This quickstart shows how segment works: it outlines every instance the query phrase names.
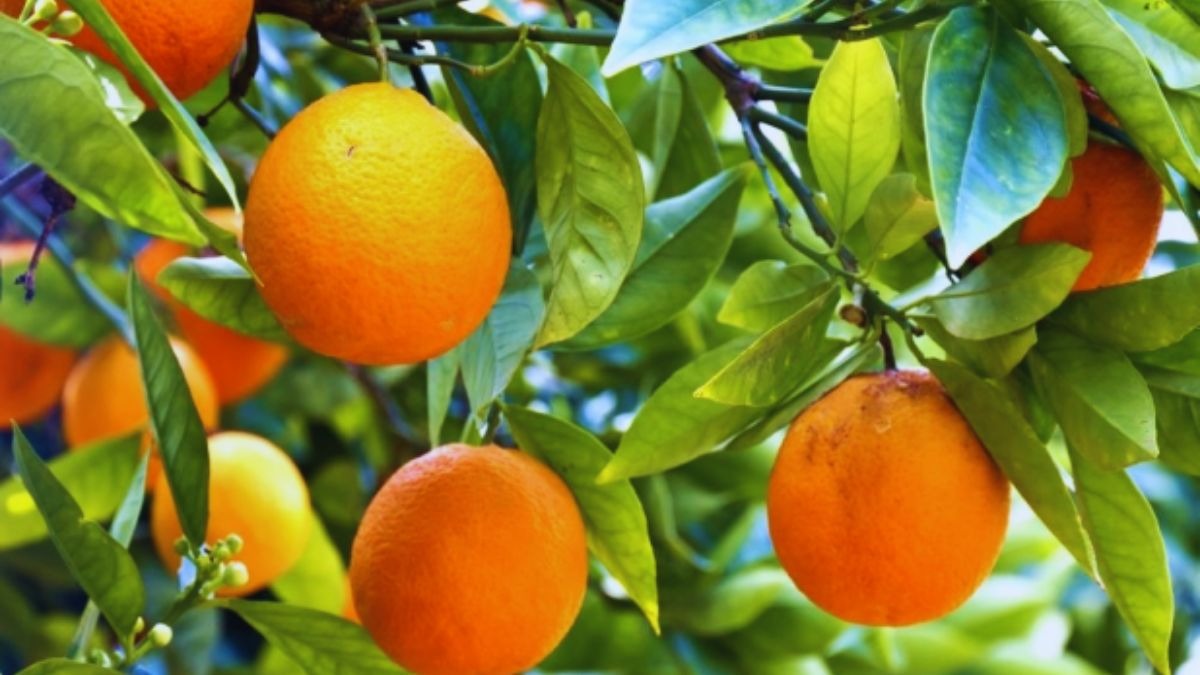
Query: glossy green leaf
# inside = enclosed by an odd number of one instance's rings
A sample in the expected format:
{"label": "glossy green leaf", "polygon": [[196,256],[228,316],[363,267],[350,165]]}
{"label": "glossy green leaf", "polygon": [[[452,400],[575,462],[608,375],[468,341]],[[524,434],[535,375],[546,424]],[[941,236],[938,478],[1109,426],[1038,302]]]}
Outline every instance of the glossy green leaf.
{"label": "glossy green leaf", "polygon": [[1126,355],[1111,348],[1093,344],[1060,330],[1043,329],[1030,361],[1038,387],[1061,425],[1068,443],[1091,462],[1106,468],[1118,468],[1156,457],[1159,451],[1155,430],[1154,404],[1148,385]]}
{"label": "glossy green leaf", "polygon": [[983,340],[1011,333],[1031,325],[1051,312],[1063,302],[1090,258],[1089,253],[1065,244],[1043,244],[1004,248],[996,252],[964,279],[941,293],[928,299],[927,303],[946,329],[955,336],[973,340]]}
{"label": "glossy green leaf", "polygon": [[662,200],[688,192],[721,171],[722,162],[704,111],[693,86],[680,66],[672,60],[664,69],[657,86],[657,105],[655,111],[655,141],[652,159],[656,170],[655,177],[656,187],[652,190],[655,200]]}
{"label": "glossy green leaf", "polygon": [[866,207],[863,223],[867,245],[860,257],[865,264],[872,261],[890,259],[921,241],[924,236],[938,228],[937,212],[933,202],[922,195],[918,189],[915,176],[907,173],[898,173],[886,177],[872,193]]}
{"label": "glossy green leaf", "polygon": [[1163,275],[1131,283],[1074,294],[1050,317],[1051,321],[1093,342],[1132,352],[1150,351],[1167,347],[1179,341],[1200,325],[1200,303],[1179,301],[1179,299],[1200,297],[1200,266],[1192,266]]}
{"label": "glossy green leaf", "polygon": [[101,86],[107,107],[125,124],[130,125],[137,121],[145,111],[145,104],[133,91],[124,75],[113,66],[90,53],[73,48],[75,55],[83,61],[93,73]]}
{"label": "glossy green leaf", "polygon": [[314,513],[310,513],[312,527],[308,542],[301,557],[286,573],[271,584],[271,590],[281,601],[291,605],[319,610],[340,616],[346,605],[346,569],[336,545],[331,539],[320,518]]}
{"label": "glossy green leaf", "polygon": [[[1068,136],[1068,153],[1072,158],[1081,154],[1086,150],[1089,137],[1089,125],[1088,114],[1083,102],[1077,79],[1066,66],[1050,49],[1027,34],[1021,33],[1022,38],[1054,81],[1059,90],[1064,109]],[[1070,169],[1070,162],[1064,167],[1065,171]]]}
{"label": "glossy green leaf", "polygon": [[[138,465],[139,437],[118,439],[79,449],[60,456],[48,463],[48,467],[61,484],[77,501],[86,519],[97,521],[107,519],[116,511]],[[40,540],[47,535],[45,522],[37,511],[35,503],[19,479],[12,477],[0,482],[0,521],[5,524],[0,530],[0,550],[15,548]]]}
{"label": "glossy green leaf", "polygon": [[531,347],[543,319],[545,310],[541,287],[536,276],[519,261],[513,261],[502,294],[485,320],[457,350],[464,383],[472,411],[478,413],[503,392]]}
{"label": "glossy green leaf", "polygon": [[76,581],[96,604],[114,630],[121,636],[129,636],[143,610],[144,592],[136,565],[127,551],[94,521],[87,520],[79,505],[32,448],[19,428],[14,427],[13,451],[18,470],[29,493],[45,521],[52,541]]}
{"label": "glossy green leaf", "polygon": [[1150,3],[1133,0],[1102,0],[1109,14],[1133,40],[1161,76],[1167,86],[1174,89],[1187,89],[1200,86],[1200,25],[1168,2]]}
{"label": "glossy green leaf", "polygon": [[1119,121],[1122,128],[1145,154],[1162,159],[1182,174],[1194,185],[1200,185],[1200,156],[1184,137],[1178,121],[1174,118],[1148,62],[1136,43],[1098,0],[1003,0],[1019,9],[1037,25],[1069,60],[1076,71],[1094,87]]}
{"label": "glossy green leaf", "polygon": [[651,205],[647,211],[645,230],[632,268],[612,305],[573,339],[566,343],[564,347],[589,349],[642,336],[666,324],[686,308],[708,283],[724,260],[732,239],[743,188],[751,172],[748,166],[742,165],[722,172],[685,194]]}
{"label": "glossy green leaf", "polygon": [[25,271],[28,260],[7,260],[0,283],[4,287],[0,295],[0,325],[42,343],[74,348],[86,347],[104,335],[111,327],[107,320],[88,300],[71,280],[71,272],[48,249],[40,259],[36,275],[36,296],[32,302],[26,303],[20,288],[14,285],[14,279]]}
{"label": "glossy green leaf", "polygon": [[603,66],[603,75],[610,77],[628,68],[650,60],[684,52],[705,44],[748,32],[798,15],[809,1],[762,0],[630,0],[625,5],[615,40]]}
{"label": "glossy green leaf", "polygon": [[537,151],[538,205],[550,253],[553,277],[546,319],[537,340],[538,347],[567,339],[579,332],[613,303],[627,273],[632,267],[642,233],[645,205],[641,171],[631,140],[614,112],[602,102],[585,80],[565,66],[545,56],[550,84],[538,121]]}
{"label": "glossy green leaf", "polygon": [[899,152],[901,139],[901,121],[896,82],[882,40],[876,39],[839,42],[819,76],[808,110],[808,147],[819,184],[826,194],[831,212],[831,224],[837,233],[847,232],[864,213],[874,190],[891,171]]}
{"label": "glossy green leaf", "polygon": [[589,547],[598,559],[621,584],[641,609],[656,632],[659,628],[659,608],[655,554],[650,542],[646,516],[637,494],[628,480],[617,480],[599,484],[596,479],[612,456],[611,452],[590,433],[566,421],[523,408],[504,406],[504,412],[518,446],[524,451],[541,459],[563,478],[577,499],[587,530]]}
{"label": "glossy green leaf", "polygon": [[172,126],[199,151],[208,168],[217,179],[229,200],[236,205],[240,202],[233,178],[216,149],[192,116],[167,89],[154,71],[148,66],[117,25],[100,0],[71,0],[71,8],[81,16],[87,25],[99,35],[153,100]]}
{"label": "glossy green leaf", "polygon": [[452,400],[454,388],[460,369],[460,360],[459,351],[455,349],[442,356],[427,362],[426,370],[427,382],[426,390],[427,398],[427,423],[430,444],[435,448],[442,443],[441,432]]}
{"label": "glossy green leaf", "polygon": [[1178,341],[1170,345],[1157,350],[1130,354],[1135,362],[1200,378],[1200,330],[1196,330],[1189,333]]}
{"label": "glossy green leaf", "polygon": [[196,244],[204,240],[176,197],[170,179],[134,134],[106,105],[105,95],[91,70],[66,48],[0,14],[0,53],[4,53],[4,68],[0,75],[0,133],[24,159],[31,161],[99,213],[146,232]]}
{"label": "glossy green leaf", "polygon": [[1037,341],[1037,334],[1034,327],[1030,326],[1015,332],[983,340],[967,340],[953,336],[937,319],[929,317],[914,317],[915,322],[951,357],[984,377],[1001,378],[1011,372],[1024,358]]}
{"label": "glossy green leaf", "polygon": [[1058,87],[1017,31],[991,10],[960,6],[943,21],[934,34],[924,92],[925,127],[933,192],[950,265],[960,267],[973,253],[1038,206],[1058,180],[1067,159],[1066,119]]}
{"label": "glossy green leaf", "polygon": [[1153,665],[1162,673],[1170,672],[1168,649],[1172,630],[1174,603],[1162,534],[1151,506],[1131,479],[1122,471],[1107,471],[1095,466],[1072,449],[1071,459],[1083,521],[1094,548],[1099,576],[1108,594]]}
{"label": "glossy green leaf", "polygon": [[798,36],[785,36],[779,37],[732,42],[722,46],[724,50],[739,63],[746,66],[754,66],[777,71],[793,71],[821,67],[826,61],[816,57],[811,46]]}
{"label": "glossy green leaf", "polygon": [[906,167],[915,177],[917,187],[923,195],[932,195],[925,137],[924,116],[924,84],[932,40],[936,25],[927,25],[907,31],[903,34],[897,67],[897,75],[900,97],[902,128],[901,146]]}
{"label": "glossy green leaf", "polygon": [[926,364],[942,384],[1002,470],[1044,524],[1072,555],[1084,570],[1095,577],[1092,551],[1074,500],[1049,452],[1012,401],[1003,391],[961,366],[944,361],[926,360]]}
{"label": "glossy green leaf", "polygon": [[237,263],[225,257],[183,258],[174,261],[159,274],[157,281],[178,300],[201,316],[244,334],[268,340],[287,340],[287,334],[266,304],[253,277]]}
{"label": "glossy green leaf", "polygon": [[[534,159],[534,140],[536,136],[538,113],[542,103],[542,90],[532,56],[526,51],[518,55],[513,63],[488,78],[473,77],[456,68],[443,68],[442,74],[464,125],[488,152],[496,166],[505,187],[514,226],[515,242],[523,242],[536,216],[536,179]],[[511,46],[504,44],[448,42],[439,44],[439,52],[470,63],[494,63],[504,56]],[[434,14],[438,19],[453,25],[500,25],[486,17],[452,7]]]}
{"label": "glossy green leaf", "polygon": [[722,635],[744,628],[765,612],[792,584],[786,573],[780,568],[772,566],[747,569],[733,574],[722,580],[710,589],[702,589],[680,603],[678,620],[693,633],[704,636]]}
{"label": "glossy green leaf", "polygon": [[1155,406],[1155,418],[1160,450],[1159,460],[1173,470],[1195,476],[1200,474],[1200,400],[1152,387]]}
{"label": "glossy green leaf", "polygon": [[831,288],[794,314],[765,333],[697,390],[695,396],[731,405],[769,406],[778,402],[794,390],[796,384],[825,365],[820,347],[825,338],[825,333],[839,298],[837,290]]}
{"label": "glossy green leaf", "polygon": [[110,525],[109,532],[120,545],[128,549],[136,529],[144,505],[147,492],[146,482],[150,457],[149,453],[141,453],[141,457],[138,461],[132,477]]}
{"label": "glossy green leaf", "polygon": [[321,611],[274,602],[229,599],[217,601],[218,606],[233,611],[266,638],[267,642],[289,656],[295,667],[310,675],[398,675],[405,672],[398,667],[380,650],[361,626],[345,619]]}
{"label": "glossy green leaf", "polygon": [[816,266],[805,264],[790,265],[784,262],[775,260],[761,260],[748,267],[733,284],[717,316],[717,321],[751,331],[765,331],[792,315],[829,289],[828,275]]}
{"label": "glossy green leaf", "polygon": [[660,386],[645,402],[621,440],[619,447],[599,476],[599,480],[605,482],[658,473],[686,463],[709,452],[762,414],[760,409],[743,406],[732,406],[694,397],[693,392],[733,359],[745,348],[747,340],[739,339],[713,349],[677,371]]}
{"label": "glossy green leaf", "polygon": [[18,672],[16,675],[112,675],[113,670],[92,664],[76,662],[63,658],[53,658],[38,662]]}
{"label": "glossy green leaf", "polygon": [[[730,452],[752,447],[767,440],[772,434],[788,425],[804,410],[851,376],[882,362],[882,351],[877,344],[861,344],[841,351],[820,373],[811,377],[799,387],[795,396],[787,400],[766,416],[731,440],[727,447]],[[830,351],[836,354],[842,343],[827,340],[821,351]]]}
{"label": "glossy green leaf", "polygon": [[175,502],[183,532],[194,547],[204,545],[209,507],[209,462],[207,435],[180,366],[161,323],[155,314],[147,293],[135,274],[130,274],[128,297],[129,314],[132,319],[143,384],[152,429],[163,464],[163,470]]}

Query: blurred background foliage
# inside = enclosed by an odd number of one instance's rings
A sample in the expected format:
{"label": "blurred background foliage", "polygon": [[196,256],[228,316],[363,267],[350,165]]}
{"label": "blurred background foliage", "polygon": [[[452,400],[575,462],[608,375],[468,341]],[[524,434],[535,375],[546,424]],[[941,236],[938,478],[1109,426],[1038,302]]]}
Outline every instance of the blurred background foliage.
{"label": "blurred background foliage", "polygon": [[[716,453],[659,476],[634,480],[647,512],[658,558],[663,633],[657,637],[621,588],[597,565],[580,618],[565,641],[539,668],[545,672],[842,674],[875,673],[1079,674],[1152,672],[1103,592],[1085,576],[1018,498],[1005,547],[993,576],[965,606],[941,621],[910,628],[881,630],[850,626],[824,614],[798,593],[773,558],[762,504],[778,436],[745,449]],[[343,562],[372,489],[404,460],[429,447],[425,367],[380,368],[370,374],[397,402],[390,419],[354,374],[337,362],[298,351],[288,365],[257,397],[224,411],[221,428],[255,431],[287,449],[304,471],[323,530],[298,567],[266,594],[322,608],[344,595]],[[732,250],[714,282],[675,321],[643,338],[592,352],[541,351],[526,361],[508,392],[509,401],[576,421],[613,447],[643,400],[675,370],[735,333],[714,320],[732,282],[756,260],[802,261],[780,238],[762,180],[747,182]],[[12,545],[0,521],[0,672],[12,672],[30,661],[65,653],[86,599],[46,540]],[[367,58],[330,47],[306,26],[267,16],[260,19],[262,60],[249,101],[276,129],[308,103],[349,83],[373,79],[376,65]],[[1166,536],[1177,606],[1172,658],[1180,673],[1200,674],[1200,604],[1197,599],[1200,494],[1193,479],[1144,463],[1130,472],[1154,505]],[[168,649],[139,667],[150,673],[291,673],[297,669],[233,615],[207,610],[190,614]],[[599,81],[595,48],[573,46],[554,48],[604,92],[631,132],[651,188],[664,189],[652,157],[658,85],[668,74],[660,63],[628,71],[606,82]],[[108,222],[81,206],[60,231],[93,279],[119,303],[125,274],[146,237]],[[783,43],[743,46],[737,56],[769,82],[810,87],[831,44],[788,37]],[[690,59],[679,59],[683,82],[726,167],[746,161],[746,150],[717,82]],[[267,139],[237,111],[227,106],[211,118],[206,130],[231,168],[242,192]],[[131,546],[147,584],[149,617],[158,616],[175,592],[175,582],[154,556],[143,525]],[[46,207],[32,184],[2,202],[0,238],[19,238],[38,225]],[[936,273],[939,264],[920,244],[876,271],[876,277],[899,291]],[[151,111],[134,128],[169,169],[186,177],[190,172],[164,117]],[[1161,271],[1197,261],[1200,251],[1181,217],[1169,221],[1154,268]],[[26,429],[35,447],[52,457],[64,448],[57,413]],[[496,0],[494,9],[521,20],[560,24],[559,14],[539,4]],[[454,393],[443,439],[458,438],[471,411],[461,386]],[[195,114],[210,110],[228,86],[222,79],[187,104]],[[454,111],[441,72],[425,68],[441,108]],[[0,433],[0,478],[11,477],[10,437]],[[121,491],[94,481],[72,489],[85,502],[89,491]],[[526,256],[535,263],[545,248],[536,231]],[[19,163],[0,147],[0,176]],[[210,205],[220,205],[221,189],[209,184]],[[398,82],[408,77],[406,69],[394,68]]]}

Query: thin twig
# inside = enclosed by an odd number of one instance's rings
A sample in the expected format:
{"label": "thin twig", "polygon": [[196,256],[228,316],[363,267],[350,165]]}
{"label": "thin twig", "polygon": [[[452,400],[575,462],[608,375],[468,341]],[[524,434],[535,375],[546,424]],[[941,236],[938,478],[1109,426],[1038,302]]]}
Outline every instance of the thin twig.
{"label": "thin twig", "polygon": [[277,131],[266,120],[262,115],[247,103],[244,99],[236,98],[230,103],[270,140],[275,138]]}
{"label": "thin twig", "polygon": [[415,13],[435,10],[443,7],[457,5],[464,0],[410,0],[396,4],[375,7],[375,14],[378,19],[392,19],[404,17]]}
{"label": "thin twig", "polygon": [[753,106],[748,112],[750,119],[759,123],[764,123],[776,128],[802,141],[807,140],[807,129],[805,125],[791,118],[768,111],[759,106]]}
{"label": "thin twig", "polygon": [[[432,90],[428,81],[420,64],[408,64],[407,66],[412,80],[414,89],[432,104],[434,101]],[[396,41],[402,55],[410,57],[416,57],[416,44],[412,42],[402,41]]]}
{"label": "thin twig", "polygon": [[578,24],[576,16],[574,12],[569,6],[567,0],[557,0],[558,5],[566,23],[571,28],[576,28]]}
{"label": "thin twig", "polygon": [[366,26],[367,34],[372,54],[376,59],[378,66],[378,76],[380,81],[386,83],[390,82],[389,61],[387,51],[384,46],[377,19],[373,9],[369,3],[362,3],[361,12]]}
{"label": "thin twig", "polygon": [[402,444],[411,456],[416,456],[417,452],[416,444],[410,440],[414,435],[411,427],[406,420],[401,410],[394,399],[376,379],[370,371],[360,365],[346,362],[345,366],[350,375],[357,381],[383,419],[389,432],[395,440]]}
{"label": "thin twig", "polygon": [[514,42],[520,40],[523,26],[527,31],[528,39],[538,42],[550,42],[599,46],[610,46],[615,36],[615,31],[606,29],[566,29],[527,24],[516,26],[417,26],[413,25],[395,26],[380,26],[382,36],[392,39],[415,40],[453,41],[484,43],[495,43]]}
{"label": "thin twig", "polygon": [[770,100],[780,102],[786,102],[807,103],[811,100],[813,89],[786,87],[763,84],[760,83],[753,94],[755,98],[761,100]]}

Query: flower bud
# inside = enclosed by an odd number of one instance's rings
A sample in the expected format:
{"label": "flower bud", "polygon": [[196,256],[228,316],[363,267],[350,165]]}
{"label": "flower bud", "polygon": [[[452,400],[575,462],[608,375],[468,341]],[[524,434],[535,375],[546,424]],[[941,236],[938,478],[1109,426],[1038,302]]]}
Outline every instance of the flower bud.
{"label": "flower bud", "polygon": [[237,561],[228,564],[223,574],[222,579],[226,587],[237,587],[245,585],[249,580],[249,575],[248,570],[244,564]]}
{"label": "flower bud", "polygon": [[67,10],[59,14],[53,21],[51,25],[53,32],[58,35],[64,37],[71,37],[79,33],[84,28],[84,23],[81,17],[73,11]]}
{"label": "flower bud", "polygon": [[32,16],[36,21],[52,21],[59,13],[59,8],[56,0],[38,0],[35,5]]}
{"label": "flower bud", "polygon": [[169,645],[173,637],[173,630],[167,624],[157,623],[151,630],[148,636],[149,642],[155,646],[160,648]]}

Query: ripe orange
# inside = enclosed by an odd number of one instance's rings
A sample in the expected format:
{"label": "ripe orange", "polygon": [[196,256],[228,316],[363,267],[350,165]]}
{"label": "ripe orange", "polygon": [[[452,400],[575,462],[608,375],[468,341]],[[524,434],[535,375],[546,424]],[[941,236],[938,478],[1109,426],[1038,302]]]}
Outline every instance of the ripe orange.
{"label": "ripe orange", "polygon": [[252,180],[246,208],[245,247],[265,299],[285,328],[302,344],[325,355],[368,364],[413,363],[443,354],[467,337],[482,322],[497,298],[507,270],[512,235],[505,191],[487,154],[463,128],[414,92],[378,83],[352,86],[318,101],[295,117],[270,144]]}
{"label": "ripe orange", "polygon": [[[290,352],[286,347],[245,335],[204,318],[177,301],[155,281],[159,273],[172,261],[190,253],[185,246],[168,240],[155,239],[145,246],[136,257],[135,266],[140,276],[152,291],[169,306],[182,335],[201,357],[213,378],[220,404],[227,405],[249,398],[274,377],[287,361]],[[215,221],[221,221],[223,211],[209,210],[206,214]],[[230,227],[234,231],[240,233],[240,227]]]}
{"label": "ripe orange", "polygon": [[448,444],[407,464],[389,479],[368,507],[353,545],[350,572],[354,603],[363,624],[379,646],[404,668],[418,673],[500,675],[528,670],[544,658],[563,638],[580,609],[586,588],[588,568],[584,525],[573,495],[558,476],[527,454],[492,446],[477,448]]}
{"label": "ripe orange", "polygon": [[1073,287],[1076,292],[1130,282],[1139,278],[1154,249],[1164,208],[1160,184],[1151,166],[1137,152],[1098,141],[1090,141],[1085,152],[1072,160],[1073,181],[1068,194],[1061,198],[1049,197],[1024,221],[1019,239],[1022,244],[1050,242],[1064,242],[1091,252],[1093,256]]}
{"label": "ripe orange", "polygon": [[1007,481],[935,378],[924,372],[899,371],[857,376],[849,379],[799,415],[786,435],[769,482],[767,504],[770,533],[780,562],[800,590],[822,609],[849,622],[871,625],[901,626],[936,619],[961,605],[987,577],[996,559],[1006,531],[1011,496]]}
{"label": "ripe orange", "polygon": [[[63,394],[63,430],[68,445],[73,448],[126,435],[146,426],[148,422],[148,412],[142,387],[140,369],[136,353],[120,338],[115,336],[107,339],[91,350],[70,372]],[[195,352],[186,343],[171,337],[172,347],[183,371],[193,399],[206,429],[213,429],[218,421],[219,410],[214,385],[206,367]]]}
{"label": "ripe orange", "polygon": [[[0,327],[0,430],[9,428],[14,421],[21,424],[34,421],[42,417],[57,403],[64,384],[75,360],[75,353],[71,350],[43,344],[4,327]],[[5,269],[4,279],[0,279],[0,283],[10,284],[14,275],[8,272],[28,262],[34,250],[34,243],[27,241],[0,243],[0,266]]]}
{"label": "ripe orange", "polygon": [[[221,432],[209,438],[210,469],[209,512],[206,540],[210,544],[231,534],[237,533],[244,542],[243,550],[232,558],[246,564],[250,580],[245,585],[220,591],[222,596],[243,596],[263,588],[285,573],[301,558],[312,530],[308,490],[303,477],[291,458],[281,449],[261,437],[239,432]],[[151,535],[160,558],[171,572],[178,569],[180,558],[173,545],[182,535],[175,504],[163,473],[158,479],[151,514]]]}
{"label": "ripe orange", "polygon": [[[192,0],[100,0],[102,4],[146,62],[159,76],[168,89],[179,99],[185,99],[200,91],[219,75],[232,61],[240,49],[250,24],[254,5],[253,0],[209,0],[203,3]],[[94,54],[129,75],[118,59],[91,28],[86,28],[70,40],[76,47]],[[0,10],[12,16],[18,15],[24,5],[24,0],[1,0]],[[129,82],[144,100],[150,100],[131,77]],[[69,6],[71,0],[64,0],[59,4]]]}

